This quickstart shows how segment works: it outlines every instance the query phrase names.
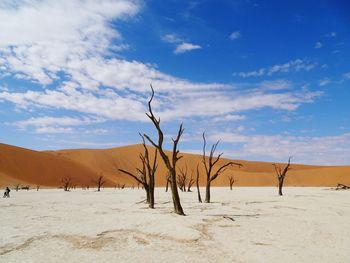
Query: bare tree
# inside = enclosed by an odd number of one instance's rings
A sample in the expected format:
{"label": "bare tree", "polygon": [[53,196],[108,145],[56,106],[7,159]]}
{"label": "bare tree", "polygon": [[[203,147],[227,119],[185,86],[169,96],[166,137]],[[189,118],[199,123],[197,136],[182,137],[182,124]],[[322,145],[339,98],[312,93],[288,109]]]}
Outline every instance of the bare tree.
{"label": "bare tree", "polygon": [[[214,166],[218,163],[223,153],[218,154],[218,156],[214,158],[214,155],[217,147],[220,141],[218,141],[214,144],[212,146],[210,152],[209,157],[210,158],[206,158],[206,141],[205,134],[204,131],[202,135],[203,139],[203,162],[205,169],[207,182],[206,183],[206,192],[205,201],[206,203],[210,203],[210,190],[211,184],[220,174],[226,170],[228,166],[235,165],[236,165],[241,168],[242,164],[233,162],[229,162],[221,166],[215,171],[213,171]],[[208,159],[208,163],[207,164],[207,159]]]}
{"label": "bare tree", "polygon": [[15,187],[16,192],[18,192],[19,188],[20,188],[20,184],[17,184]]}
{"label": "bare tree", "polygon": [[201,204],[202,202],[199,186],[199,174],[200,176],[199,169],[199,164],[197,164],[197,170],[196,168],[197,174],[196,179],[196,183],[198,198],[198,200]]}
{"label": "bare tree", "polygon": [[230,176],[228,177],[229,179],[230,190],[232,190],[233,186],[233,185],[235,181],[233,176]]}
{"label": "bare tree", "polygon": [[278,181],[278,192],[281,197],[283,195],[282,190],[282,189],[284,182],[285,177],[287,173],[291,168],[290,167],[291,164],[290,163],[291,158],[290,156],[287,164],[284,169],[283,169],[275,164],[272,165],[276,168],[275,169]]}
{"label": "bare tree", "polygon": [[101,187],[105,184],[105,180],[103,180],[104,176],[102,175],[98,177],[97,181],[94,182],[97,184],[97,191],[100,192]]}
{"label": "bare tree", "polygon": [[193,169],[191,172],[191,176],[188,183],[187,192],[192,192],[191,189],[191,188],[195,181],[194,182],[193,175]]}
{"label": "bare tree", "polygon": [[36,191],[39,191],[40,185],[37,185],[36,189],[38,190]]}
{"label": "bare tree", "polygon": [[154,142],[148,135],[144,134],[145,138],[158,150],[166,167],[167,167],[169,173],[173,204],[175,213],[181,215],[185,215],[182,208],[180,198],[178,192],[176,178],[176,167],[177,161],[183,156],[178,156],[179,152],[177,148],[179,141],[184,130],[182,123],[180,126],[176,138],[172,139],[173,143],[172,158],[167,155],[163,149],[164,134],[160,126],[160,118],[157,119],[154,115],[152,110],[151,103],[153,99],[154,95],[154,91],[152,85],[151,86],[152,94],[150,99],[148,102],[148,106],[149,112],[145,114],[147,115],[154,125],[158,133],[158,143]]}
{"label": "bare tree", "polygon": [[181,168],[179,168],[179,173],[177,175],[177,180],[178,188],[183,192],[187,191],[186,190],[187,171],[187,164],[185,170]]}
{"label": "bare tree", "polygon": [[142,184],[146,192],[146,200],[149,205],[150,208],[154,208],[155,199],[154,197],[155,179],[155,175],[157,168],[157,159],[158,151],[159,150],[155,149],[154,159],[152,163],[151,163],[148,149],[146,145],[144,137],[140,133],[141,139],[142,137],[143,143],[144,153],[139,155],[139,157],[142,162],[142,170],[141,170],[137,168],[137,170],[139,174],[139,176],[135,176],[135,175],[125,170],[121,169],[118,170],[130,176],[135,179],[137,183]]}
{"label": "bare tree", "polygon": [[71,179],[70,177],[63,177],[61,180],[63,184],[64,191],[69,191],[70,187]]}

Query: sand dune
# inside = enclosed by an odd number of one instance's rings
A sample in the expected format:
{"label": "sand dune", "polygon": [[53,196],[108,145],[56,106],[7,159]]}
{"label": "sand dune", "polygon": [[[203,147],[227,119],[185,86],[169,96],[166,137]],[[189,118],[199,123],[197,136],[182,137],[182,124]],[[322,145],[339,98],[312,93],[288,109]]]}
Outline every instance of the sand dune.
{"label": "sand dune", "polygon": [[[61,178],[65,176],[73,178],[73,184],[79,186],[87,184],[92,186],[94,181],[99,175],[103,175],[107,181],[106,186],[112,186],[118,184],[137,185],[132,179],[117,170],[120,168],[125,169],[136,173],[136,167],[140,167],[139,153],[143,150],[141,145],[134,145],[123,147],[108,149],[81,149],[39,152],[4,144],[0,144],[0,186],[18,183],[25,184],[51,186],[57,186],[61,185]],[[350,166],[314,166],[293,164],[292,169],[286,178],[285,186],[334,186],[338,183],[350,184]],[[276,181],[274,168],[270,162],[255,162],[253,161],[235,160],[243,164],[242,168],[233,167],[229,169],[214,182],[213,186],[223,186],[228,185],[228,176],[233,175],[236,180],[235,186],[276,186]],[[201,185],[204,185],[204,169],[201,163],[202,157],[198,155],[183,153],[183,158],[179,161],[179,165],[183,167],[187,166],[188,170],[188,177],[195,176],[196,166],[200,163]],[[165,185],[165,181],[166,169],[160,160],[156,178],[157,187]],[[230,161],[228,159],[222,159],[220,164]],[[153,157],[153,149],[151,149],[151,154]]]}

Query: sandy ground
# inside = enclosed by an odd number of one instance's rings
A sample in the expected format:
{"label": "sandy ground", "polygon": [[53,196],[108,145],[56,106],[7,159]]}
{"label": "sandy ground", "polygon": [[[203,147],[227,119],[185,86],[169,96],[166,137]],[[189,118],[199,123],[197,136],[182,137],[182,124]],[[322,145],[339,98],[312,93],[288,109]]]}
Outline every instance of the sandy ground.
{"label": "sandy ground", "polygon": [[78,190],[66,193],[62,190],[12,191],[10,199],[1,199],[0,204],[1,213],[0,262],[350,262],[350,191],[336,191],[323,188],[284,188],[285,196],[281,197],[277,196],[277,188],[236,188],[232,191],[226,188],[216,188],[212,190],[212,204],[199,204],[196,199],[196,192],[188,193],[181,193],[183,207],[187,216],[183,217],[172,213],[172,204],[170,200],[170,193],[165,193],[163,188],[156,190],[156,209],[150,210],[143,202],[144,190],[122,190],[106,189],[101,192]]}

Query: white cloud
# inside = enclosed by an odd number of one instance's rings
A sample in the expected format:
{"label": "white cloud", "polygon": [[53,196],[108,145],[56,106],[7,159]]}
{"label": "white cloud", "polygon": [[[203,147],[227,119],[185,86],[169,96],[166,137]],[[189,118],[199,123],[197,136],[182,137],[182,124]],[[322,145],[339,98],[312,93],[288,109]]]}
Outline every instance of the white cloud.
{"label": "white cloud", "polygon": [[[241,90],[233,85],[217,83],[198,83],[175,77],[163,73],[151,65],[135,61],[130,61],[113,56],[111,52],[127,45],[118,31],[118,25],[110,23],[123,19],[129,19],[141,9],[137,1],[115,0],[71,0],[53,1],[45,0],[39,1],[35,0],[11,1],[1,1],[0,16],[6,18],[7,23],[0,23],[0,66],[5,73],[18,77],[28,79],[44,85],[60,82],[59,86],[25,91],[17,91],[15,86],[0,92],[0,101],[8,101],[14,103],[19,110],[24,109],[33,111],[46,109],[55,110],[68,110],[91,117],[112,120],[148,121],[144,114],[146,101],[149,94],[149,84],[152,83],[157,92],[154,107],[158,114],[166,120],[182,119],[195,116],[236,118],[241,112],[266,107],[289,111],[297,109],[301,104],[313,102],[321,94],[317,92],[298,91],[290,92],[278,92],[277,88],[251,91]],[[286,63],[289,65],[276,65],[263,71],[265,75],[290,70],[310,70],[314,65],[299,59]],[[176,53],[181,53],[202,47],[188,43],[183,43],[178,46]],[[168,35],[166,39],[175,41],[177,37]]]}
{"label": "white cloud", "polygon": [[244,72],[234,73],[234,75],[237,75],[244,78],[251,77],[266,76],[264,75],[271,76],[278,73],[298,72],[301,71],[309,71],[316,67],[317,63],[312,62],[305,60],[299,59],[295,59],[283,64],[277,64],[272,66],[268,68],[261,68],[258,70],[248,72]]}
{"label": "white cloud", "polygon": [[329,79],[325,78],[320,80],[319,81],[319,86],[322,86],[320,87],[327,85],[331,82]]}
{"label": "white cloud", "polygon": [[317,49],[321,48],[323,46],[321,42],[316,42],[314,47]]}
{"label": "white cloud", "polygon": [[335,32],[331,32],[325,35],[328,37],[336,37],[337,35],[337,33]]}
{"label": "white cloud", "polygon": [[237,149],[231,152],[225,152],[225,155],[234,158],[253,158],[257,160],[276,161],[280,161],[285,162],[289,156],[293,156],[293,161],[311,164],[330,165],[338,164],[339,165],[349,163],[350,149],[350,133],[346,133],[333,136],[314,136],[316,137],[304,136],[276,135],[244,135],[235,133],[223,132],[218,132],[207,136],[210,140],[215,141],[221,139],[222,142],[231,143],[235,144]]}
{"label": "white cloud", "polygon": [[69,134],[73,133],[73,129],[69,127],[52,127],[49,126],[45,127],[39,127],[35,129],[35,133],[40,134]]}
{"label": "white cloud", "polygon": [[350,72],[347,72],[342,75],[347,79],[350,79]]}
{"label": "white cloud", "polygon": [[184,41],[176,35],[174,34],[167,34],[161,37],[161,38],[164,42],[171,43],[179,43]]}
{"label": "white cloud", "polygon": [[229,37],[231,40],[235,40],[241,37],[241,33],[239,31],[235,31],[231,33]]}
{"label": "white cloud", "polygon": [[234,121],[245,120],[246,117],[243,115],[228,114],[226,115],[218,116],[213,118],[212,121],[215,122],[221,122]]}
{"label": "white cloud", "polygon": [[42,117],[37,117],[35,118],[33,117],[26,120],[19,121],[12,123],[16,126],[23,129],[28,127],[31,126],[35,127],[56,126],[74,126],[87,125],[94,124],[102,122],[102,120],[85,117],[84,118],[62,117],[55,117],[46,116]]}
{"label": "white cloud", "polygon": [[179,54],[202,48],[200,45],[192,44],[193,43],[188,43],[184,42],[184,43],[179,44],[174,51],[175,54]]}

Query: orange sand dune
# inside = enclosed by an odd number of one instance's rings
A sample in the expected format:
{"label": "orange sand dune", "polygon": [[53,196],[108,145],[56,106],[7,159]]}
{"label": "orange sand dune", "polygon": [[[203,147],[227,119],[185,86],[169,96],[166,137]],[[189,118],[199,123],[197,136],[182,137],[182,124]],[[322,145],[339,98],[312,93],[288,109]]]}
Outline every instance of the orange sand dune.
{"label": "orange sand dune", "polygon": [[60,186],[62,185],[61,181],[63,177],[72,177],[72,184],[77,185],[91,183],[91,181],[97,177],[97,174],[89,169],[66,158],[43,152],[34,151],[4,144],[0,144],[0,185],[3,186],[8,185],[13,186],[17,184],[33,186],[39,185],[48,186]]}
{"label": "orange sand dune", "polygon": [[[93,181],[102,174],[107,181],[107,186],[113,186],[119,184],[136,185],[135,181],[117,170],[121,168],[136,173],[136,167],[140,167],[139,153],[143,150],[142,145],[134,145],[109,149],[83,149],[40,152],[7,145],[0,143],[0,186],[17,183],[34,185],[61,186],[61,180],[62,176],[72,177],[74,185],[94,185]],[[290,186],[334,186],[341,183],[350,185],[350,166],[313,166],[292,164],[292,169],[287,176],[285,185]],[[228,176],[233,175],[236,180],[235,185],[240,186],[276,186],[276,180],[274,168],[271,163],[238,160],[243,164],[243,168],[230,167],[212,184],[216,186],[228,186]],[[200,184],[204,186],[204,169],[202,163],[202,157],[198,155],[183,153],[183,157],[179,162],[179,166],[185,168],[187,165],[188,177],[196,178],[196,165],[199,164],[200,172]],[[166,170],[159,156],[159,164],[156,177],[157,186],[165,186]],[[219,164],[224,164],[230,160],[222,159]],[[150,147],[151,156],[153,156],[154,149]]]}

